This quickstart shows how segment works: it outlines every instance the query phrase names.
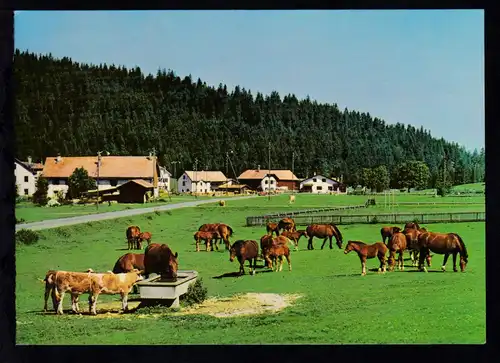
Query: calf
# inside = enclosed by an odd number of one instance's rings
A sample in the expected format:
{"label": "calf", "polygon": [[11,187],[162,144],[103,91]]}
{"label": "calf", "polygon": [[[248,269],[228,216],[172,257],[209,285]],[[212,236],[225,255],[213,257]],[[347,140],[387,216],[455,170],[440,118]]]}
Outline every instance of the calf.
{"label": "calf", "polygon": [[280,263],[279,267],[279,271],[282,271],[283,263],[283,256],[285,256],[287,260],[290,272],[292,270],[291,263],[290,255],[290,251],[287,245],[282,244],[275,241],[273,241],[271,247],[265,250],[264,255],[266,260],[271,260],[272,262],[271,267],[273,271],[278,272],[278,258]]}
{"label": "calf", "polygon": [[91,285],[89,303],[89,307],[91,315],[96,315],[96,309],[97,299],[100,294],[121,294],[122,308],[126,312],[128,309],[128,304],[127,302],[128,296],[136,282],[143,280],[140,270],[134,269],[132,272],[115,274],[113,273],[90,273]]}
{"label": "calf", "polygon": [[278,223],[270,222],[268,222],[266,226],[266,232],[271,236],[274,234],[272,233],[276,233],[276,236],[279,236],[280,233],[279,232]]}
{"label": "calf", "polygon": [[[216,240],[220,238],[220,234],[216,231],[198,231],[194,234],[194,238],[196,242],[196,251],[198,252],[200,251],[199,244],[201,240],[205,241],[206,246],[206,250],[207,252],[211,250],[211,243],[213,239]],[[217,248],[218,250],[218,248],[215,242],[214,244]]]}
{"label": "calf", "polygon": [[62,271],[56,271],[55,274],[51,274],[47,280],[48,283],[53,281],[55,290],[55,295],[57,303],[57,314],[63,315],[63,301],[65,293],[68,292],[72,295],[72,312],[79,313],[78,299],[81,294],[90,292],[91,282],[91,275],[93,271],[90,268],[87,273]]}
{"label": "calf", "polygon": [[140,233],[136,240],[137,244],[137,249],[142,249],[142,243],[143,241],[147,241],[148,246],[151,242],[152,234],[149,232],[143,232],[141,233]]}

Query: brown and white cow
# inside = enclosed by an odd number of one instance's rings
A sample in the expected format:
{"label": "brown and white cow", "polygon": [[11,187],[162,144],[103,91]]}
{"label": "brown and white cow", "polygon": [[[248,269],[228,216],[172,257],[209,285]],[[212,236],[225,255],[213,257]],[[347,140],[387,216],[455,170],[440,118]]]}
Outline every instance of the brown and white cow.
{"label": "brown and white cow", "polygon": [[126,312],[128,309],[128,302],[127,304],[128,295],[132,290],[133,286],[139,281],[143,280],[140,270],[134,269],[132,272],[115,274],[111,272],[105,273],[90,273],[91,284],[91,288],[89,302],[91,314],[95,315],[97,314],[96,309],[97,299],[100,294],[121,294],[122,308]]}
{"label": "brown and white cow", "polygon": [[57,271],[49,277],[48,281],[53,282],[57,304],[57,314],[63,315],[63,301],[65,293],[68,292],[72,295],[72,312],[79,313],[78,299],[81,294],[90,292],[91,288],[91,276],[93,271],[90,269],[85,273],[79,272]]}

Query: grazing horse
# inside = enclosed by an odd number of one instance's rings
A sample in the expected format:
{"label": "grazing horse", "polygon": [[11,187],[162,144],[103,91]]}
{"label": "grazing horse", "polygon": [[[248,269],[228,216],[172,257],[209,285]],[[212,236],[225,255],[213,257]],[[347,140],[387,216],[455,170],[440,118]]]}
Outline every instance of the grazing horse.
{"label": "grazing horse", "polygon": [[321,249],[323,248],[328,238],[329,239],[330,245],[330,249],[333,249],[332,242],[332,237],[335,237],[338,248],[341,249],[343,241],[342,240],[342,235],[337,226],[332,223],[328,224],[312,224],[307,227],[306,232],[309,237],[308,246],[308,250],[312,250],[314,249],[312,241],[313,241],[313,237],[322,238],[324,239]]}
{"label": "grazing horse", "polygon": [[274,238],[270,246],[266,248],[264,252],[265,258],[268,263],[268,267],[270,267],[274,272],[278,272],[278,258],[279,260],[279,271],[282,271],[283,263],[283,255],[287,260],[290,272],[292,269],[290,255],[290,250],[287,244],[280,243]]}
{"label": "grazing horse", "polygon": [[401,231],[401,228],[399,227],[394,226],[392,227],[382,227],[380,231],[383,241],[384,245],[386,243],[386,239],[390,240],[393,234]]}
{"label": "grazing horse", "polygon": [[[250,272],[253,276],[255,274],[256,264],[257,258],[259,254],[258,246],[256,241],[252,240],[238,240],[231,246],[230,251],[230,262],[233,262],[235,257],[237,258],[240,264],[240,268],[239,270],[240,276],[244,274],[244,264],[248,259],[249,263]],[[253,271],[252,268],[252,259],[253,261]]]}
{"label": "grazing horse", "polygon": [[199,231],[210,232],[218,232],[220,236],[219,238],[214,238],[214,244],[217,250],[218,250],[217,240],[221,238],[224,242],[227,250],[231,249],[230,248],[230,244],[229,237],[231,237],[232,236],[234,232],[231,227],[225,224],[221,223],[218,223],[214,224],[204,224],[198,229]]}
{"label": "grazing horse", "polygon": [[148,246],[151,242],[152,234],[149,232],[141,232],[137,238],[137,249],[142,249],[142,243],[143,241],[147,241]]}
{"label": "grazing horse", "polygon": [[347,254],[351,251],[356,251],[360,259],[362,267],[362,271],[361,275],[364,276],[366,275],[366,260],[371,258],[378,257],[380,263],[379,272],[386,272],[386,262],[385,255],[388,249],[386,245],[382,242],[377,242],[373,244],[368,245],[363,242],[359,241],[348,241],[347,245],[344,251],[344,254]]}
{"label": "grazing horse", "polygon": [[119,258],[116,262],[112,271],[114,274],[123,273],[127,273],[132,271],[135,269],[142,271],[145,270],[144,261],[144,254],[127,253]]}
{"label": "grazing horse", "polygon": [[398,270],[404,270],[404,262],[403,257],[404,251],[407,247],[407,242],[405,234],[400,232],[397,232],[392,236],[387,245],[389,252],[388,264],[389,266],[389,271],[394,271],[395,263],[395,256],[398,252]]}
{"label": "grazing horse", "polygon": [[296,231],[295,223],[293,219],[288,217],[286,218],[284,218],[278,222],[278,228],[284,230],[293,231],[291,232]]}
{"label": "grazing horse", "polygon": [[275,235],[278,236],[280,235],[278,225],[278,223],[268,222],[266,226],[266,232],[270,235],[272,236],[273,232],[277,234]]}
{"label": "grazing horse", "polygon": [[[423,233],[427,232],[426,228],[421,228],[417,230],[412,228],[413,229],[407,229],[404,233],[406,237],[407,243],[407,250],[409,251],[411,260],[412,262],[412,266],[417,266],[418,264],[419,249],[418,244],[418,236]],[[430,254],[427,258],[427,262],[428,266],[431,266],[431,258]]]}
{"label": "grazing horse", "polygon": [[211,249],[211,241],[214,239],[220,238],[220,234],[216,231],[212,231],[206,232],[198,231],[194,234],[194,238],[196,242],[196,251],[198,252],[200,251],[199,244],[201,240],[205,241],[206,246],[206,250],[208,253]]}
{"label": "grazing horse", "polygon": [[178,262],[178,252],[174,254],[167,244],[152,243],[146,247],[144,255],[144,260],[145,274],[148,275],[154,273],[161,275],[161,279],[172,279],[177,280]]}
{"label": "grazing horse", "polygon": [[444,273],[446,263],[450,254],[453,254],[453,271],[457,273],[456,262],[457,253],[460,255],[460,266],[461,272],[464,272],[468,261],[468,255],[466,247],[461,237],[455,233],[444,233],[424,232],[418,236],[418,245],[420,249],[419,264],[419,269],[428,272],[424,265],[424,260],[428,255],[430,251],[436,253],[445,255],[442,266],[442,270]]}
{"label": "grazing horse", "polygon": [[137,226],[129,226],[126,231],[126,236],[128,243],[128,248],[129,250],[138,247],[138,243],[137,240],[140,234],[140,228]]}
{"label": "grazing horse", "polygon": [[308,238],[308,235],[306,230],[298,230],[294,232],[286,231],[282,232],[282,236],[284,236],[288,238],[294,242],[295,248],[297,251],[298,249],[298,242],[303,235],[306,238]]}
{"label": "grazing horse", "polygon": [[296,199],[294,195],[290,195],[289,198],[289,204],[294,203],[295,203],[295,199]]}
{"label": "grazing horse", "polygon": [[264,259],[265,263],[266,266],[271,267],[272,263],[268,256],[266,258],[266,251],[270,249],[271,248],[273,243],[285,245],[288,245],[288,243],[293,243],[290,239],[282,235],[273,238],[273,237],[269,235],[265,235],[261,237],[260,241],[260,245],[262,253],[262,258]]}

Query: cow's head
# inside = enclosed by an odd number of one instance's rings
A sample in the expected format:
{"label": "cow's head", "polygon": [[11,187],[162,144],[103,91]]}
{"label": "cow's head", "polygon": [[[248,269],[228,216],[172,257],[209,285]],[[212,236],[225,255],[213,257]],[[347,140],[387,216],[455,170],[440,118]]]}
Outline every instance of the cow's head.
{"label": "cow's head", "polygon": [[143,270],[139,270],[134,268],[131,272],[132,273],[136,274],[136,278],[135,282],[137,282],[142,280],[145,278],[141,275],[145,272]]}

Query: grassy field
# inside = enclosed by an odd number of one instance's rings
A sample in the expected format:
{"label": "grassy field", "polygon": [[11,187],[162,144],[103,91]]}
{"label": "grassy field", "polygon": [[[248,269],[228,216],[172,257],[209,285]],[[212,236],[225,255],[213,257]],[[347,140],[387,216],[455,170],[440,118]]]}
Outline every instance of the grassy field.
{"label": "grassy field", "polygon": [[454,186],[452,189],[455,191],[461,191],[459,192],[466,191],[485,191],[485,183],[472,183],[470,184],[466,184]]}
{"label": "grassy field", "polygon": [[[299,195],[294,206],[286,206],[287,196],[230,201],[224,209],[211,204],[165,212],[91,223],[41,231],[42,239],[35,245],[18,247],[16,251],[16,271],[17,344],[129,344],[132,340],[136,344],[257,344],[271,341],[275,344],[425,343],[485,343],[485,223],[428,224],[424,226],[432,231],[460,233],[467,246],[470,258],[466,273],[452,273],[452,258],[448,261],[446,273],[439,272],[443,257],[435,254],[429,274],[419,272],[406,261],[406,270],[379,274],[369,270],[367,276],[360,277],[361,267],[358,257],[353,253],[346,255],[334,245],[334,249],[320,250],[320,240],[315,239],[315,250],[307,251],[305,239],[300,240],[299,251],[292,251],[293,271],[288,272],[286,262],[281,273],[267,273],[260,268],[255,276],[213,278],[226,273],[239,271],[237,262],[230,263],[227,252],[196,252],[192,235],[201,224],[221,221],[230,224],[235,232],[233,239],[258,239],[266,232],[262,227],[244,227],[246,216],[274,212],[279,209],[363,203],[367,197]],[[202,278],[210,296],[228,297],[240,293],[255,292],[303,295],[294,304],[279,313],[229,318],[217,318],[205,315],[171,316],[124,314],[118,317],[57,315],[43,313],[43,285],[39,281],[48,269],[84,270],[90,267],[96,271],[108,271],[125,251],[124,231],[131,222],[153,233],[153,242],[168,243],[179,255],[180,269],[196,269]],[[371,242],[380,240],[380,224],[340,226],[345,240],[360,240]],[[98,305],[111,301],[120,301],[118,296],[100,296]],[[367,269],[378,268],[377,260],[368,260]],[[86,294],[80,302],[82,310],[87,311]],[[424,201],[427,197],[410,197],[408,201]],[[65,309],[70,305],[66,296]]]}

